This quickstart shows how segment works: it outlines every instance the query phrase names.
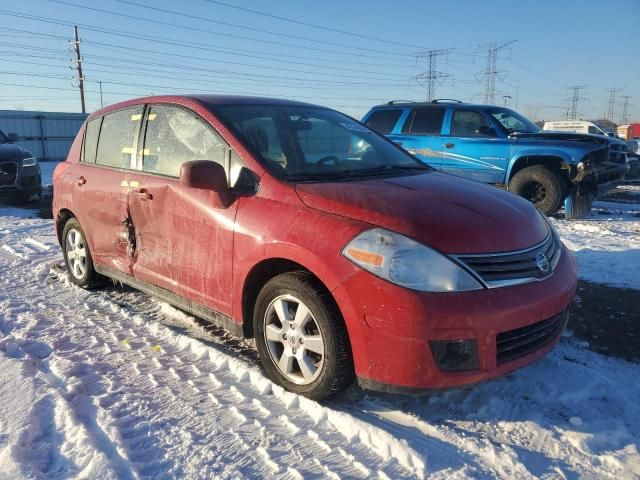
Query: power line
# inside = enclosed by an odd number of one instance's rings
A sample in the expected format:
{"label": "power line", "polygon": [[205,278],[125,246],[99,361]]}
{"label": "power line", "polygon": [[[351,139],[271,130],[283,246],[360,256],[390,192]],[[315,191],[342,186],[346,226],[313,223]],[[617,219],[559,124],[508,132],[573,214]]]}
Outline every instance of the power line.
{"label": "power line", "polygon": [[[269,34],[298,40],[361,51],[366,51],[379,54],[396,55],[407,57],[409,55],[395,52],[381,50],[363,47],[356,47],[351,45],[326,41],[279,32],[273,31],[222,21],[200,16],[192,15],[181,12],[160,8],[123,0],[119,0],[121,2],[154,11],[171,14],[192,20],[197,20],[229,27]],[[51,2],[66,5],[98,12],[105,13],[147,22],[176,26],[175,24],[153,20],[147,18],[116,12],[109,10],[91,7],[63,0],[47,0]],[[193,30],[199,30],[194,27],[188,27]]]}
{"label": "power line", "polygon": [[415,55],[419,58],[428,58],[429,70],[415,77],[419,81],[424,81],[427,87],[426,96],[426,101],[431,101],[435,99],[435,88],[436,84],[451,76],[450,74],[437,71],[436,65],[438,57],[446,55],[453,49],[430,49],[419,53]]}
{"label": "power line", "polygon": [[[204,0],[210,3],[215,4],[242,11],[280,20],[301,25],[323,30],[342,34],[360,38],[378,41],[386,43],[415,48],[422,48],[424,47],[389,40],[347,31],[305,22],[285,17],[275,15],[264,12],[229,4],[224,2],[213,0]],[[123,0],[116,0],[125,3],[130,3]]]}

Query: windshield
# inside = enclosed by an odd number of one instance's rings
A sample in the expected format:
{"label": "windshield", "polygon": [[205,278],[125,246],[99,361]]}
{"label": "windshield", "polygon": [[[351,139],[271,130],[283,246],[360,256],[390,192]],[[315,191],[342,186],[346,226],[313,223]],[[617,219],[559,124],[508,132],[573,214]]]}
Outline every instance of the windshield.
{"label": "windshield", "polygon": [[541,131],[541,129],[525,117],[512,110],[504,108],[494,108],[487,111],[510,133],[537,133]]}
{"label": "windshield", "polygon": [[322,181],[341,180],[364,176],[405,174],[411,171],[424,171],[430,168],[358,122],[338,112],[318,107],[279,105],[220,105],[215,108],[216,114],[263,163],[269,171],[280,178],[292,181]]}
{"label": "windshield", "polygon": [[9,141],[7,136],[1,131],[0,132],[0,143],[8,143]]}

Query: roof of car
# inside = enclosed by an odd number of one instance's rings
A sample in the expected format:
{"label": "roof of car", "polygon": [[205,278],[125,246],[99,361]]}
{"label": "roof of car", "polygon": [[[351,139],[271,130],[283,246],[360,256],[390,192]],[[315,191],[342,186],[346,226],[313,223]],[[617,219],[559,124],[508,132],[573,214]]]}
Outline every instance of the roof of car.
{"label": "roof of car", "polygon": [[280,105],[295,106],[316,107],[325,108],[320,106],[288,99],[251,96],[229,95],[201,94],[181,94],[176,95],[156,96],[141,97],[128,100],[107,106],[91,114],[92,117],[130,106],[148,103],[180,103],[191,100],[209,107],[220,105]]}
{"label": "roof of car", "polygon": [[496,105],[470,103],[451,100],[434,100],[436,101],[426,102],[402,101],[392,101],[374,106],[373,108],[387,108],[410,107],[434,107],[451,106],[457,108],[461,107],[474,109],[487,108],[487,107],[508,108],[509,107],[503,107]]}

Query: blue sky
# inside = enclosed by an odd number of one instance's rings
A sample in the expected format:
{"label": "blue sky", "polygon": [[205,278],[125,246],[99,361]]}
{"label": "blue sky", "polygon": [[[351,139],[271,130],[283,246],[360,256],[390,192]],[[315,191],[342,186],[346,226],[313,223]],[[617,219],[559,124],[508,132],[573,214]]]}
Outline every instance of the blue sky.
{"label": "blue sky", "polygon": [[[637,55],[637,32],[640,25],[640,0],[507,2],[503,1],[345,1],[239,0],[184,0],[180,2],[139,0],[104,0],[96,3],[79,0],[25,0],[21,2],[4,2],[0,10],[0,108],[79,111],[78,95],[73,86],[72,55],[68,44],[74,23],[79,24],[89,111],[100,107],[99,81],[102,85],[104,104],[149,94],[195,92],[254,94],[286,97],[327,105],[360,118],[372,105],[392,99],[424,100],[426,87],[416,77],[426,69],[426,61],[414,55],[428,48],[453,49],[449,55],[438,58],[438,70],[449,75],[436,86],[436,97],[482,102],[487,43],[517,41],[500,52],[497,64],[496,103],[503,104],[505,95],[510,106],[536,120],[563,119],[569,104],[569,85],[586,85],[578,110],[582,118],[600,118],[607,112],[608,88],[618,87],[615,121],[620,120],[625,95],[630,95],[629,117],[640,122],[640,62]],[[246,9],[320,26],[324,29],[253,13]]]}

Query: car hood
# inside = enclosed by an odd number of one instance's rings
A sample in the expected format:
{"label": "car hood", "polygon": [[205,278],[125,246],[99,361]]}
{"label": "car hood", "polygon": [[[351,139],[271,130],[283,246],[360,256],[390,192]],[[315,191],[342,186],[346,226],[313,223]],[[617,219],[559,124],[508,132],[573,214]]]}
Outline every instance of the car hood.
{"label": "car hood", "polygon": [[549,227],[533,205],[524,199],[496,188],[438,172],[430,172],[422,174],[399,177],[371,179],[347,182],[298,184],[296,190],[303,203],[311,208],[357,220],[404,234],[445,253],[493,253],[524,249],[542,241],[546,237]]}
{"label": "car hood", "polygon": [[620,140],[611,137],[600,135],[566,132],[544,131],[536,133],[517,133],[513,135],[514,138],[523,139],[553,140],[562,141],[582,142],[603,145],[618,143],[625,143]]}
{"label": "car hood", "polygon": [[16,144],[8,143],[0,143],[0,162],[5,161],[11,160],[13,161],[22,159],[30,156],[29,152],[24,149]]}

